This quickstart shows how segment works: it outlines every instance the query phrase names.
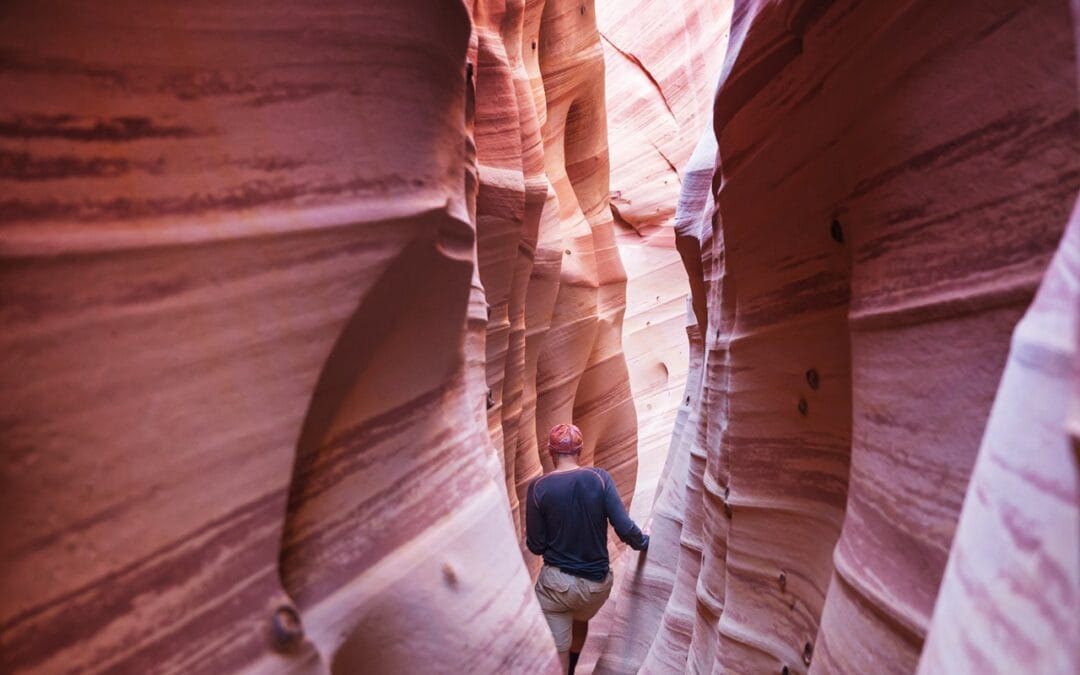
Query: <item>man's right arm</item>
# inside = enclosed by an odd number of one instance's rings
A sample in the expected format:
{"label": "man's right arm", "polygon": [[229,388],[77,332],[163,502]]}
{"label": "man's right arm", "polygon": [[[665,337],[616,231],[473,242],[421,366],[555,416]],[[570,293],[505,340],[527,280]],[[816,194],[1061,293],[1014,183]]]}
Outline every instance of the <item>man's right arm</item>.
{"label": "man's right arm", "polygon": [[633,549],[639,551],[647,550],[649,543],[649,539],[632,520],[627,513],[612,479],[607,472],[603,470],[602,475],[604,482],[604,502],[608,519],[619,538]]}
{"label": "man's right arm", "polygon": [[526,540],[527,548],[535,555],[542,555],[546,549],[546,529],[544,519],[536,500],[535,490],[536,480],[530,483],[527,491],[526,508]]}

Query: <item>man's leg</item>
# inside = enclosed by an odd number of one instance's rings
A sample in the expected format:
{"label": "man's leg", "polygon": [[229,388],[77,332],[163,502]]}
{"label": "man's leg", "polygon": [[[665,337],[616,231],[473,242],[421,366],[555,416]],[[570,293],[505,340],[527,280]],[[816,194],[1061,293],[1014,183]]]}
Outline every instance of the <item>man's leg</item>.
{"label": "man's leg", "polygon": [[572,626],[572,636],[570,652],[581,652],[588,633],[588,621],[582,621],[574,619]]}
{"label": "man's leg", "polygon": [[588,633],[588,621],[582,621],[575,619],[572,625],[572,636],[570,650],[568,654],[569,667],[567,671],[569,675],[573,675],[582,649]]}
{"label": "man's leg", "polygon": [[570,612],[564,612],[550,611],[542,601],[541,607],[544,611],[544,615],[551,629],[562,668],[562,673],[572,672],[570,651],[573,643],[573,625]]}
{"label": "man's leg", "polygon": [[578,659],[587,637],[589,620],[597,613],[610,594],[613,583],[613,576],[609,570],[607,577],[601,582],[592,581],[581,578],[576,580],[577,588],[576,597],[583,601],[575,607],[571,629],[571,637],[569,651],[569,674],[573,675]]}
{"label": "man's leg", "polygon": [[550,612],[545,610],[544,614],[552,633],[563,673],[573,673],[571,664],[577,660],[572,660],[571,651],[573,640],[573,631],[570,612]]}
{"label": "man's leg", "polygon": [[[573,628],[572,613],[566,603],[566,586],[557,578],[562,573],[545,565],[542,569],[538,577],[535,588],[537,598],[553,637],[563,672],[568,672],[570,663],[569,650],[572,642]],[[552,577],[556,578],[555,582],[550,582]]]}

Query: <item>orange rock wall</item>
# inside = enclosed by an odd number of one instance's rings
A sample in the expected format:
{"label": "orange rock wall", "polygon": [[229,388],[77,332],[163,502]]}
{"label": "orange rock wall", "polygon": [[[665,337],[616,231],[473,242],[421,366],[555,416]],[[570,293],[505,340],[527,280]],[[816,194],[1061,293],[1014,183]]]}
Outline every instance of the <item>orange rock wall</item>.
{"label": "orange rock wall", "polygon": [[[585,459],[610,469],[629,504],[636,476],[636,416],[621,339],[626,289],[610,208],[603,57],[592,3],[499,1],[431,8],[405,2],[301,9],[280,5],[114,5],[96,12],[68,2],[13,4],[0,27],[0,159],[6,198],[0,232],[2,405],[5,412],[3,613],[0,618],[4,672],[306,670],[413,672],[545,671],[556,661],[529,582],[539,559],[520,553],[520,494],[548,460],[536,442],[553,423],[572,420],[586,433]],[[420,646],[399,637],[418,631],[437,637]]]}
{"label": "orange rock wall", "polygon": [[53,0],[9,3],[0,17],[0,552],[0,672],[556,672],[556,655],[530,584],[539,560],[521,550],[520,496],[549,460],[537,444],[550,424],[571,419],[585,430],[587,460],[610,469],[625,500],[652,507],[650,553],[622,556],[619,586],[590,640],[597,672],[1074,672],[1080,664],[1078,497],[1077,220],[1060,240],[1080,179],[1074,40],[1068,8],[1059,2],[822,2],[606,3],[523,0],[432,3],[113,3],[102,7]]}
{"label": "orange rock wall", "polygon": [[[94,9],[62,2],[16,4],[4,10],[0,123],[5,193],[0,245],[4,427],[2,615],[3,671],[218,672],[240,670],[545,671],[556,661],[518,546],[517,494],[542,467],[536,430],[571,417],[586,430],[589,457],[612,470],[627,496],[635,480],[636,426],[620,338],[626,279],[615,248],[608,196],[602,55],[592,7],[553,2],[420,5],[390,2],[303,10],[284,5],[157,4]],[[418,631],[435,637],[420,645],[399,638]]]}
{"label": "orange rock wall", "polygon": [[1070,224],[1033,302],[1014,331],[1009,357],[973,470],[917,672],[1075,672],[1080,669],[1080,619],[1077,611],[1080,600],[1080,548],[1076,539],[1080,528],[1080,479],[1077,468],[1080,427],[1080,315],[1080,213],[1074,208]]}
{"label": "orange rock wall", "polygon": [[616,625],[596,672],[1018,672],[1073,672],[1078,662],[1077,462],[1072,402],[1080,388],[1075,369],[1075,241],[1065,239],[1035,304],[1017,327],[1058,244],[1080,181],[1072,16],[1059,2],[772,3],[736,2],[710,131],[684,173],[676,235],[694,294],[687,393],[653,512],[651,553],[617,591]]}
{"label": "orange rock wall", "polygon": [[[477,3],[474,19],[477,28],[476,111],[478,270],[487,306],[486,361],[489,430],[501,457],[514,519],[521,526],[520,502],[529,482],[551,463],[537,443],[555,423],[572,419],[583,430],[586,444],[582,460],[608,468],[629,503],[637,473],[637,427],[626,362],[621,345],[627,280],[615,243],[613,221],[608,202],[608,162],[603,62],[593,5],[550,1],[505,4],[501,2]],[[529,566],[535,570],[540,560],[525,553]]]}
{"label": "orange rock wall", "polygon": [[[609,142],[611,158],[611,203],[620,255],[627,272],[627,305],[623,340],[638,417],[638,469],[631,514],[641,524],[647,519],[671,442],[675,418],[684,394],[689,357],[686,329],[688,279],[675,246],[674,225],[675,207],[686,161],[702,131],[709,126],[714,79],[724,55],[721,49],[729,21],[730,3],[638,3],[605,1],[597,3],[597,20],[605,58]],[[577,672],[589,672],[607,643],[610,631],[621,631],[616,603],[610,601],[590,624],[589,636]],[[632,573],[641,556],[628,551],[614,566],[617,581]],[[618,641],[623,637],[616,633],[609,638]]]}
{"label": "orange rock wall", "polygon": [[611,199],[620,254],[627,271],[627,313],[623,336],[639,423],[639,467],[635,498],[637,514],[647,516],[671,438],[674,418],[685,387],[688,359],[685,326],[687,287],[686,274],[675,248],[674,219],[683,170],[698,138],[709,123],[715,75],[721,65],[730,9],[730,2],[640,3],[610,1],[597,3],[597,18],[605,57],[609,140],[611,151]]}

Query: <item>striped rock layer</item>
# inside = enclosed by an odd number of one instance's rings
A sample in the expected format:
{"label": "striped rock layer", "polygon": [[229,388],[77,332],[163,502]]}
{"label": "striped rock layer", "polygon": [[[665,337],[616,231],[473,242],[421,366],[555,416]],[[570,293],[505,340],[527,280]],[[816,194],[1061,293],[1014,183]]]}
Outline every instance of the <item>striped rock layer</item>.
{"label": "striped rock layer", "polygon": [[[622,350],[622,325],[626,304],[626,277],[615,241],[613,220],[608,201],[609,181],[603,60],[593,4],[576,2],[491,0],[475,4],[475,147],[478,171],[476,206],[478,273],[473,285],[482,290],[486,320],[482,368],[487,386],[487,425],[502,465],[513,518],[521,535],[521,503],[529,482],[551,466],[549,454],[538,443],[553,425],[572,420],[584,433],[583,461],[609,469],[628,504],[633,493],[637,469],[637,423],[626,360]],[[526,553],[527,566],[535,573],[541,560]]]}
{"label": "striped rock layer", "polygon": [[624,344],[639,421],[638,452],[640,462],[635,497],[638,513],[647,515],[670,440],[675,415],[685,387],[688,358],[685,327],[687,277],[675,248],[674,216],[684,168],[701,133],[708,127],[716,72],[722,63],[723,51],[717,47],[725,40],[730,3],[709,2],[675,3],[601,2],[596,9],[606,68],[606,99],[611,159],[611,208],[616,220],[617,241],[628,278]]}
{"label": "striped rock layer", "polygon": [[692,291],[688,385],[653,511],[651,553],[617,589],[615,625],[596,672],[835,673],[1075,672],[1080,666],[1080,532],[1078,514],[1077,224],[1061,237],[1080,183],[1080,120],[1077,113],[1075,40],[1069,6],[1062,2],[774,2],[736,1],[713,110],[713,123],[684,170],[675,233]]}
{"label": "striped rock layer", "polygon": [[610,469],[624,496],[632,495],[636,469],[636,418],[621,341],[626,279],[615,243],[609,195],[603,55],[591,2],[369,3],[118,3],[92,8],[68,1],[9,3],[0,22],[0,399],[3,436],[0,667],[1,672],[547,672],[557,668],[552,640],[535,599],[520,548],[519,495],[547,460],[536,441],[555,422],[574,421],[586,432],[586,459]]}
{"label": "striped rock layer", "polygon": [[[675,246],[674,215],[683,168],[701,133],[709,124],[715,76],[724,55],[718,47],[726,37],[728,2],[654,3],[607,1],[597,3],[597,18],[606,69],[606,101],[611,161],[611,210],[615,219],[617,245],[627,274],[626,303],[623,342],[638,421],[638,469],[630,515],[642,524],[650,512],[685,386],[689,359],[685,322],[688,291],[687,276]],[[589,673],[608,641],[621,639],[616,602],[609,602],[590,623],[589,635],[576,672]],[[614,560],[616,580],[631,573],[643,559],[635,552]]]}
{"label": "striped rock layer", "polygon": [[[555,422],[575,421],[586,434],[585,460],[610,469],[627,503],[635,490],[640,422],[644,501],[652,505],[650,553],[624,557],[617,590],[592,641],[597,672],[1075,672],[1080,666],[1080,497],[1079,218],[1061,236],[1080,182],[1075,45],[1069,6],[1047,0],[876,3],[748,0],[678,3],[513,0],[284,3],[42,1],[7,3],[0,26],[0,672],[557,672],[555,652],[530,584],[539,560],[521,551],[521,498],[529,481],[551,466],[537,439]],[[655,458],[675,413],[664,469]]]}

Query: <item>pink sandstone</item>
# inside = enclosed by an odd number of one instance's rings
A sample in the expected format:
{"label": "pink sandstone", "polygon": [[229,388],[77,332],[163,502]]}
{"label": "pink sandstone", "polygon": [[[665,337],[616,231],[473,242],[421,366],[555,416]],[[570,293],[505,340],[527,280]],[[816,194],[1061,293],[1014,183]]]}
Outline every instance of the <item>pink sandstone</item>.
{"label": "pink sandstone", "polygon": [[[543,670],[555,667],[555,654],[521,560],[499,462],[484,424],[483,342],[470,337],[483,314],[471,290],[476,258],[467,153],[466,57],[472,25],[466,6],[405,2],[301,8],[279,3],[112,4],[91,10],[78,3],[23,3],[7,6],[0,32],[4,61],[0,110],[6,166],[0,253],[4,437],[1,643],[3,672],[179,672],[291,671]],[[399,639],[419,629],[439,637],[423,647]]]}
{"label": "pink sandstone", "polygon": [[[653,514],[654,539],[664,550],[620,588],[614,630],[597,672],[913,672],[923,653],[922,672],[1012,672],[1037,663],[1039,672],[1073,672],[1078,664],[1076,453],[1070,456],[1065,407],[1079,384],[1068,368],[1076,348],[1068,286],[1072,244],[1066,241],[1045,292],[1013,339],[1025,362],[1059,362],[1057,382],[1021,372],[1005,379],[990,426],[958,538],[953,536],[1014,329],[1059,240],[1080,179],[1073,34],[1066,6],[1055,3],[908,3],[904,5],[737,2],[709,136],[685,174],[676,238],[695,294],[688,393]],[[1000,458],[1020,443],[1038,455],[1034,466]],[[716,199],[690,178],[699,169]],[[1043,413],[1042,396],[1060,402]],[[711,177],[706,157],[715,150]]]}
{"label": "pink sandstone", "polygon": [[541,562],[522,548],[520,501],[530,481],[551,466],[538,441],[553,422],[574,421],[586,432],[585,460],[609,469],[636,517],[648,516],[653,545],[644,557],[610,544],[619,577],[578,671],[604,672],[1076,672],[1080,667],[1080,325],[1080,216],[1061,235],[1080,186],[1075,23],[1064,2],[716,0],[672,3],[512,0],[433,3],[115,3],[98,7],[55,0],[9,3],[0,22],[0,519],[0,672],[557,672],[555,651],[530,583]]}

